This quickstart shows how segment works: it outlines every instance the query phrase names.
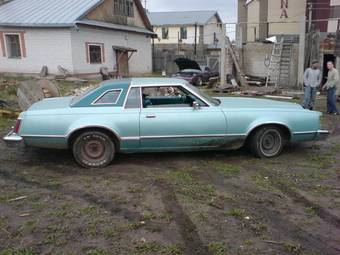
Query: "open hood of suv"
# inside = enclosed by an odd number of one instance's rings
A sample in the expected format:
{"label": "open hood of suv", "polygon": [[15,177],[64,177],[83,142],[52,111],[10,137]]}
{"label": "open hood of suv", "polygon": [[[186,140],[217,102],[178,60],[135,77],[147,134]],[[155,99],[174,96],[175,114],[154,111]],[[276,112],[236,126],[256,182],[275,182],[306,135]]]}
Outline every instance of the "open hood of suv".
{"label": "open hood of suv", "polygon": [[177,58],[175,61],[175,62],[180,70],[189,69],[193,69],[197,70],[202,71],[200,67],[196,61],[185,58]]}

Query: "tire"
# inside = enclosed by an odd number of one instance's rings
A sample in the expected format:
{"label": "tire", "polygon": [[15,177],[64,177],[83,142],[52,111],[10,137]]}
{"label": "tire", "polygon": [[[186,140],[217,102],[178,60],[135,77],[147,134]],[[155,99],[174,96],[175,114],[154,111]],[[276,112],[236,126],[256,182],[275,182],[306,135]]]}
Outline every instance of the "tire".
{"label": "tire", "polygon": [[196,83],[195,81],[196,86],[202,86],[203,84],[203,82],[202,77],[198,77]]}
{"label": "tire", "polygon": [[79,135],[74,142],[72,146],[73,154],[76,161],[79,165],[85,168],[103,168],[109,165],[113,161],[115,154],[115,145],[111,138],[104,133],[95,131],[91,132],[85,132]]}
{"label": "tire", "polygon": [[286,142],[284,135],[281,129],[275,126],[266,126],[261,128],[260,128],[250,137],[250,141],[249,145],[252,153],[259,158],[272,158],[276,157],[280,155],[283,149]]}

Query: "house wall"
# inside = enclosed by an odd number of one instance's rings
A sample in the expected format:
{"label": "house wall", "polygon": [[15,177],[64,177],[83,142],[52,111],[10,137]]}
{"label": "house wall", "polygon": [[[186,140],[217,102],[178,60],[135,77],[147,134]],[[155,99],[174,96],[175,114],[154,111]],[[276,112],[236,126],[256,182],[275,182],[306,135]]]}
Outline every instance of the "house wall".
{"label": "house wall", "polygon": [[204,27],[203,35],[204,37],[204,44],[209,45],[214,43],[214,33],[215,33],[218,40],[220,40],[222,29],[220,24],[218,24],[218,20],[216,16],[214,16]]}
{"label": "house wall", "polygon": [[[181,26],[165,26],[163,27],[168,27],[169,31],[169,38],[167,39],[162,39],[162,27],[160,26],[155,26],[154,28],[154,32],[158,34],[157,35],[159,39],[155,39],[155,44],[177,44],[178,42],[178,34],[180,34],[180,30]],[[187,28],[187,39],[183,39],[181,43],[188,44],[194,44],[195,40],[195,28],[194,24],[189,26],[182,26]],[[197,45],[199,42],[199,25],[197,28]]]}
{"label": "house wall", "polygon": [[[73,68],[75,74],[82,73],[80,74],[89,73],[98,73],[101,66],[107,66],[111,72],[113,70],[116,64],[116,59],[112,46],[122,46],[137,49],[137,52],[134,53],[129,61],[129,66],[130,74],[137,74],[152,73],[152,48],[150,38],[142,34],[122,32],[118,31],[99,29],[95,29],[82,26],[77,30],[72,30],[71,35],[72,46]],[[104,45],[105,62],[101,64],[93,64],[87,63],[86,54],[86,43],[100,43]]]}
{"label": "house wall", "polygon": [[5,28],[0,28],[0,32],[23,32],[25,46],[26,56],[19,59],[12,59],[5,57],[1,45],[0,48],[0,72],[29,73],[39,73],[45,64],[48,68],[49,72],[55,74],[59,73],[57,66],[60,65],[72,72],[73,70],[71,50],[71,34],[69,29],[41,29]]}
{"label": "house wall", "polygon": [[93,11],[86,15],[85,19],[95,20],[105,22],[117,24],[134,26],[139,27],[146,28],[146,27],[142,18],[135,3],[134,4],[133,6],[134,10],[134,17],[129,17],[121,15],[118,15],[114,13],[113,5],[113,1],[111,0],[106,0],[99,6]]}
{"label": "house wall", "polygon": [[251,2],[247,7],[248,26],[247,27],[247,38],[248,42],[255,42],[259,37],[259,33],[260,25],[259,27],[260,19],[260,2],[256,0],[256,1]]}

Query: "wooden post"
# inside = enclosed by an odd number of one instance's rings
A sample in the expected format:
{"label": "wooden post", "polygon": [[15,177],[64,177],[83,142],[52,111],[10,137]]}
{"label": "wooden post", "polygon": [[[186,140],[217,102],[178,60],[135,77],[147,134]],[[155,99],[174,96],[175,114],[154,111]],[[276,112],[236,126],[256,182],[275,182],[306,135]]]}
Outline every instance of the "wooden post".
{"label": "wooden post", "polygon": [[221,56],[220,63],[220,82],[221,86],[227,85],[226,84],[226,25],[224,24],[222,24],[222,28],[221,43],[221,51],[220,58]]}

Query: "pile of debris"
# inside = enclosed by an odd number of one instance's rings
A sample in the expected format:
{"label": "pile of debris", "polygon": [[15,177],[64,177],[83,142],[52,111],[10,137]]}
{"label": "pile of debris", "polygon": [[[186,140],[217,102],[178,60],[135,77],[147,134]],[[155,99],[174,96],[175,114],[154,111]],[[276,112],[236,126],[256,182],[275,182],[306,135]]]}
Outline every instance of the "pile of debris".
{"label": "pile of debris", "polygon": [[98,85],[89,85],[89,86],[78,88],[77,88],[66,94],[68,96],[79,96],[87,92],[88,91],[98,87]]}
{"label": "pile of debris", "polygon": [[4,90],[12,86],[16,86],[16,87],[20,85],[20,82],[16,80],[11,80],[1,79],[0,77],[0,90]]}

